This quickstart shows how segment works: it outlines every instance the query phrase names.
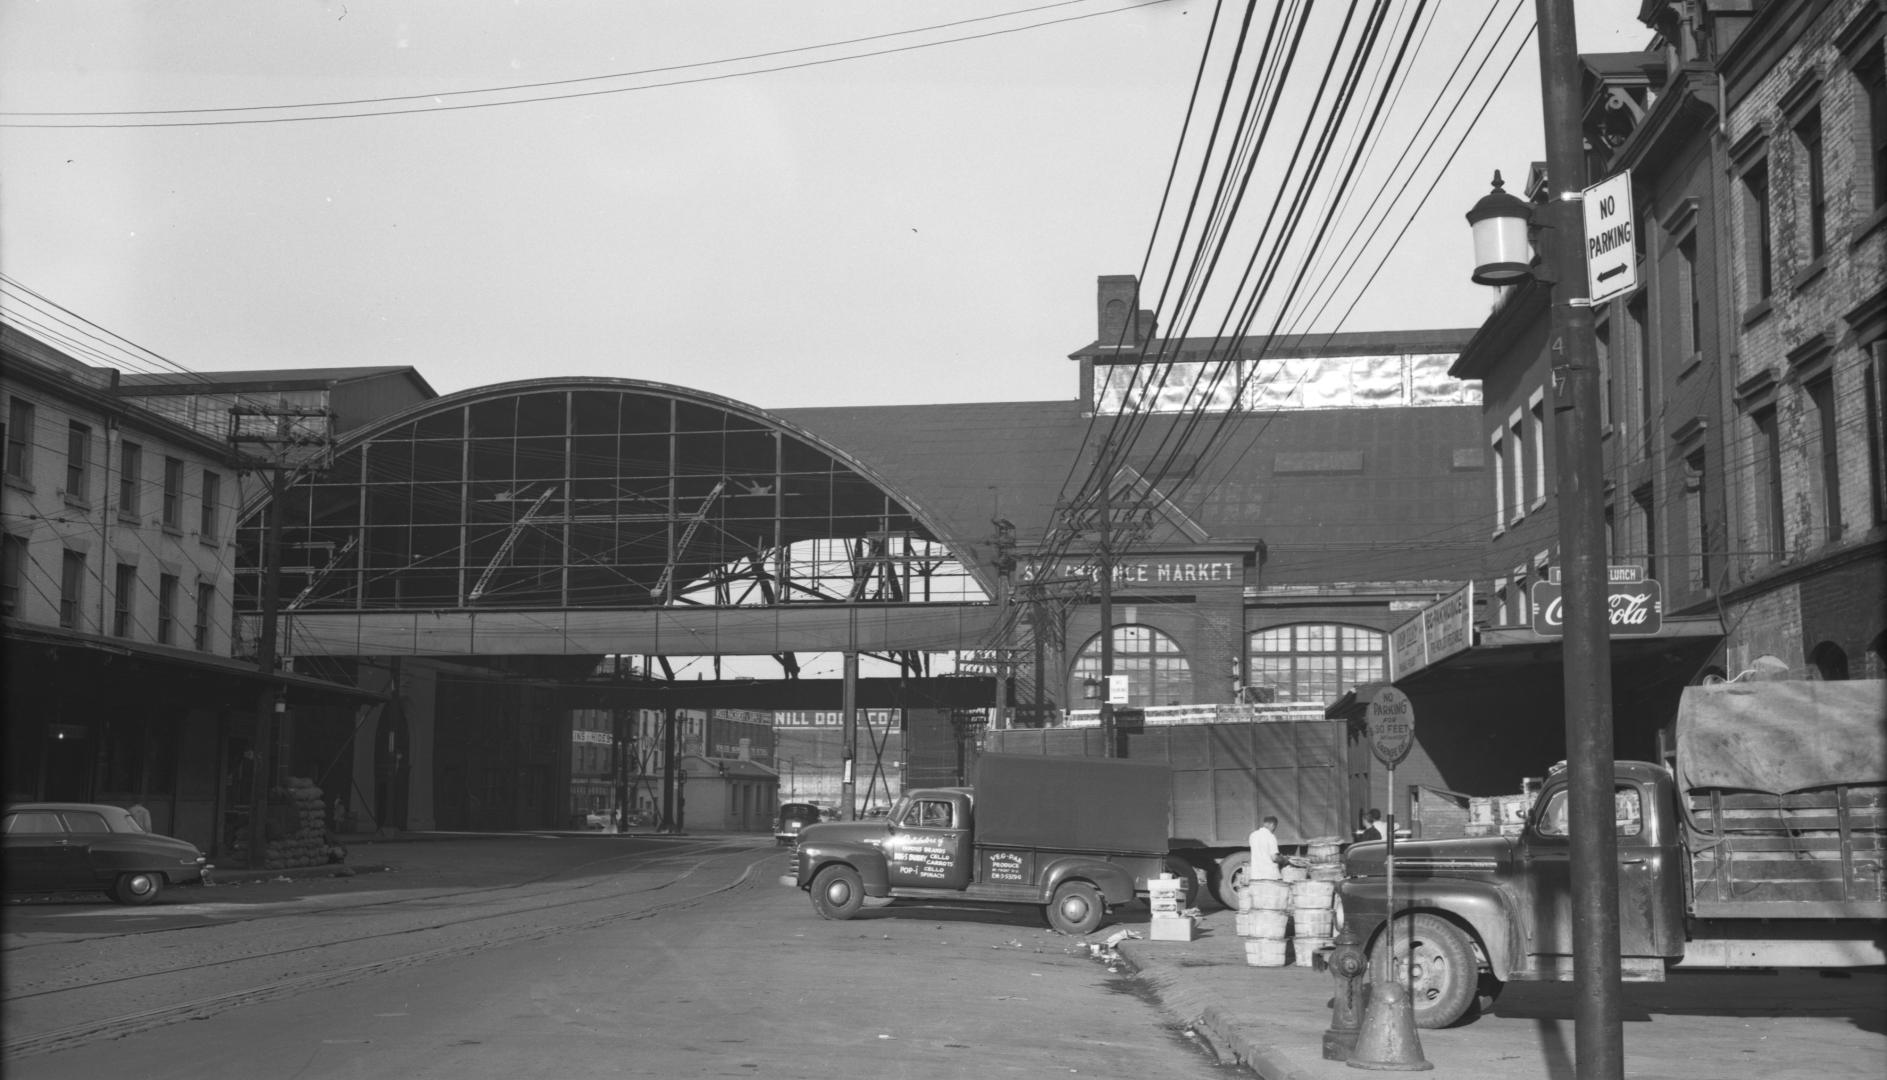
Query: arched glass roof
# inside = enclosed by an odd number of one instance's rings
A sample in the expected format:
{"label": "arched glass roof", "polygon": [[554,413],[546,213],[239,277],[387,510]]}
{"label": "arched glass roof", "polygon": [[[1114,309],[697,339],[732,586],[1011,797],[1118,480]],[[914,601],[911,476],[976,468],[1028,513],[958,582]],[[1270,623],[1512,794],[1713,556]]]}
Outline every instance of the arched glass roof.
{"label": "arched glass roof", "polygon": [[[295,612],[561,610],[985,602],[990,592],[920,509],[841,450],[748,405],[672,386],[628,380],[568,379],[504,384],[433,400],[342,440],[322,467],[300,469],[284,500],[282,607]],[[266,516],[258,503],[247,508],[239,532],[247,561],[257,566]]]}

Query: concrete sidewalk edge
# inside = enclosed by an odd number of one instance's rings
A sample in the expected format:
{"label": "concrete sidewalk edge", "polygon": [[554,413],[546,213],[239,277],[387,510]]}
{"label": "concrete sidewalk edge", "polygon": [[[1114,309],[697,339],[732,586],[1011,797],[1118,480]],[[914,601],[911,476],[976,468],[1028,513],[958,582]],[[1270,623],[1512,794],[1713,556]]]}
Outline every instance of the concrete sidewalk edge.
{"label": "concrete sidewalk edge", "polygon": [[1267,1025],[1233,1020],[1218,1003],[1197,1000],[1198,994],[1189,990],[1185,979],[1167,961],[1147,955],[1150,950],[1141,941],[1131,940],[1121,942],[1117,950],[1131,971],[1146,982],[1164,1011],[1177,1020],[1196,1029],[1223,1061],[1244,1066],[1266,1080],[1305,1080],[1307,1075],[1290,1055],[1279,1048],[1276,1037]]}

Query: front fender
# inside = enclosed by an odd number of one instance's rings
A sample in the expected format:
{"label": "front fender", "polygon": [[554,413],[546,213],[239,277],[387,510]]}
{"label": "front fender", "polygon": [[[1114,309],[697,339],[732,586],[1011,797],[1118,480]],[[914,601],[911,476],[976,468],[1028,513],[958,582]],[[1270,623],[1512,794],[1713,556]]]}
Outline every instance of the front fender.
{"label": "front fender", "polygon": [[1069,880],[1086,880],[1097,886],[1110,906],[1132,902],[1136,896],[1135,875],[1115,864],[1088,858],[1071,857],[1053,861],[1044,870],[1041,877],[1043,903],[1048,902],[1061,884]]}
{"label": "front fender", "polygon": [[847,865],[857,871],[862,879],[865,895],[872,897],[889,896],[888,867],[883,851],[875,846],[854,843],[816,842],[801,845],[798,855],[796,885],[800,890],[809,890],[813,880],[822,869],[835,864]]}
{"label": "front fender", "polygon": [[[1398,883],[1395,911],[1399,917],[1419,912],[1435,913],[1468,929],[1482,949],[1494,977],[1505,980],[1514,965],[1515,958],[1523,955],[1509,898],[1499,886],[1485,882],[1428,879],[1416,891]],[[1344,926],[1362,943],[1371,942],[1387,920],[1387,884],[1385,878],[1349,879],[1338,888],[1344,915]]]}

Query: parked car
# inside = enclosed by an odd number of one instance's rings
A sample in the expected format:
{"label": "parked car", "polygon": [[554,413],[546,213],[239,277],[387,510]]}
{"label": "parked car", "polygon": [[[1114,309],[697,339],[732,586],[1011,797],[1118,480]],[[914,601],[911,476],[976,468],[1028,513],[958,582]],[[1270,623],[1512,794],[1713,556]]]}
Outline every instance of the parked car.
{"label": "parked car", "polygon": [[822,819],[820,807],[810,803],[793,802],[782,804],[778,815],[775,833],[777,844],[781,846],[789,845],[795,842],[799,833],[805,826],[817,823]]}
{"label": "parked car", "polygon": [[7,806],[0,828],[0,843],[4,850],[4,886],[7,893],[104,892],[119,904],[144,905],[155,899],[167,885],[203,884],[210,867],[204,853],[187,841],[148,832],[129,810],[115,805],[78,803],[26,803]]}

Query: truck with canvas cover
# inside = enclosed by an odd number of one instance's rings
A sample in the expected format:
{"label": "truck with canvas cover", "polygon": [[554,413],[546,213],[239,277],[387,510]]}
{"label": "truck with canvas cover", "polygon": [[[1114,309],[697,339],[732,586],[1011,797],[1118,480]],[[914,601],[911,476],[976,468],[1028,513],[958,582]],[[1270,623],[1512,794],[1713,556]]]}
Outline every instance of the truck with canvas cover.
{"label": "truck with canvas cover", "polygon": [[[1202,873],[1219,902],[1235,909],[1249,870],[1249,837],[1265,816],[1276,815],[1281,852],[1300,853],[1316,840],[1348,841],[1368,798],[1371,754],[1345,720],[1257,720],[1250,722],[1152,724],[1121,737],[1126,760],[1160,763],[1171,769],[1173,793],[1167,824],[1167,848],[1186,864],[1173,871],[1193,885],[1193,868]],[[993,730],[987,734],[990,747],[1004,752],[1065,756],[1106,756],[1099,728]]]}
{"label": "truck with canvas cover", "polygon": [[1041,907],[1051,928],[1078,936],[1098,928],[1112,908],[1146,896],[1149,881],[1164,870],[1170,779],[1164,766],[1103,759],[1033,757],[984,753],[974,760],[971,785],[907,790],[884,820],[813,824],[800,832],[793,885],[809,893],[815,910],[826,919],[848,919],[858,914],[868,897],[898,901],[972,901]]}
{"label": "truck with canvas cover", "polygon": [[[1673,728],[1674,755],[1668,763],[1615,762],[1614,806],[1622,973],[1627,980],[1660,981],[1669,967],[1855,967],[1887,964],[1883,943],[1887,849],[1887,695],[1877,680],[1845,682],[1737,682],[1685,687]],[[1397,842],[1395,858],[1395,934],[1387,935],[1386,844],[1356,844],[1345,853],[1346,879],[1338,891],[1347,929],[1373,950],[1392,940],[1396,969],[1411,984],[1416,1023],[1427,1028],[1453,1024],[1487,1001],[1503,981],[1570,981],[1574,978],[1568,773],[1556,767],[1546,778],[1516,834]]]}

